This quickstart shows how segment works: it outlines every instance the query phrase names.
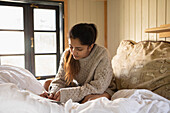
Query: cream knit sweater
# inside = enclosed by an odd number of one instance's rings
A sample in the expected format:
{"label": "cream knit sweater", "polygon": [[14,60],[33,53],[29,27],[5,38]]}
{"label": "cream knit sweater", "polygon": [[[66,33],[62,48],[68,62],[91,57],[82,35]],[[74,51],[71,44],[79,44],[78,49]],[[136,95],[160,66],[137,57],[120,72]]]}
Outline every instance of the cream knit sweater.
{"label": "cream knit sweater", "polygon": [[[76,87],[68,87],[66,84],[65,77],[64,79],[65,74],[64,67],[64,58],[65,52],[63,54],[60,61],[60,64],[58,72],[55,78],[51,84],[51,88],[50,93],[54,93],[58,91],[60,91],[60,100],[61,102],[65,102],[70,99],[71,99],[75,102],[81,101],[84,97],[90,94],[101,94],[106,91],[107,92],[111,95],[114,93],[108,88],[110,83],[113,76],[113,71],[111,65],[111,60],[107,50],[103,47],[100,46],[96,44],[95,45],[90,55],[85,58],[79,60],[80,64],[80,70],[79,74],[74,77],[76,78],[74,78],[77,82],[78,83]],[[69,49],[65,50],[65,51],[69,51]]]}

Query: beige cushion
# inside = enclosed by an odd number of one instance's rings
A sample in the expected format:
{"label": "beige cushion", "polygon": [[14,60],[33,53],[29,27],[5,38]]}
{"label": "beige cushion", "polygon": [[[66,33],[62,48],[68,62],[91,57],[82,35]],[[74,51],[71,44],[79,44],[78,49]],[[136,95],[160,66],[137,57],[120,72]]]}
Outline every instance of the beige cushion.
{"label": "beige cushion", "polygon": [[156,93],[169,99],[170,99],[170,42],[160,41],[142,41],[138,43],[129,40],[125,40],[120,43],[120,44],[117,50],[117,54],[113,57],[112,61],[112,65],[113,69],[115,75],[116,83],[118,90],[123,89],[148,89]]}

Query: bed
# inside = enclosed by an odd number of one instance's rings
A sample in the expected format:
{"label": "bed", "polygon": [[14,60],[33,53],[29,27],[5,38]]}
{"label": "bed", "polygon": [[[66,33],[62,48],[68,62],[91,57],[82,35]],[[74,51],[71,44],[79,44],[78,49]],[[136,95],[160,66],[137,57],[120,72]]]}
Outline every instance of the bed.
{"label": "bed", "polygon": [[1,103],[0,108],[0,113],[170,113],[170,50],[170,42],[162,41],[142,41],[137,43],[133,41],[129,40],[123,40],[120,44],[117,50],[117,54],[112,58],[112,65],[114,72],[115,80],[117,87],[118,91],[112,96],[111,101],[104,97],[95,100],[89,101],[83,104],[81,104],[74,102],[70,99],[65,104],[61,104],[53,102],[48,99],[43,98],[38,96],[44,89],[40,82],[35,79],[35,78],[28,70],[13,66],[5,65],[0,65],[0,99]]}

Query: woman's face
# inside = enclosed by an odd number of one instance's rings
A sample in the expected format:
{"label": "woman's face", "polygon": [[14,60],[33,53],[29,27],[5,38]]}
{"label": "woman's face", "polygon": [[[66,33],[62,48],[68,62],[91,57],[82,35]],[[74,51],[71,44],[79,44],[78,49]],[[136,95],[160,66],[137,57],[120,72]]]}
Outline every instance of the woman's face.
{"label": "woman's face", "polygon": [[86,57],[90,54],[91,50],[92,49],[94,44],[90,45],[92,46],[85,45],[81,45],[80,40],[78,38],[74,39],[72,38],[70,38],[68,39],[70,51],[73,56],[74,59],[77,60],[81,59]]}

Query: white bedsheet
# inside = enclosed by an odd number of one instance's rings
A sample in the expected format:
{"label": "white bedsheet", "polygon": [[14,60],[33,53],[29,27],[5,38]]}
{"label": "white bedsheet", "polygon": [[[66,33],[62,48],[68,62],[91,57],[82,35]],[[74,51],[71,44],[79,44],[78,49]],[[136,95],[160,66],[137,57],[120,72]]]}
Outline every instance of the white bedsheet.
{"label": "white bedsheet", "polygon": [[13,66],[0,66],[0,113],[170,113],[170,101],[148,90],[140,89],[142,90],[134,90],[136,89],[128,90],[121,90],[116,93],[112,96],[112,101],[111,101],[106,98],[101,98],[87,102],[83,104],[76,103],[71,101],[71,99],[66,102],[65,105],[59,105],[55,103],[50,102],[49,100],[41,97],[35,94],[40,94],[44,89],[43,87],[28,70]]}
{"label": "white bedsheet", "polygon": [[27,70],[22,68],[10,65],[0,65],[0,84],[7,83],[12,83],[16,84],[18,88],[22,90],[25,89],[30,91],[36,94],[40,94],[45,90],[44,88],[39,81],[35,78],[33,74]]}
{"label": "white bedsheet", "polygon": [[2,83],[4,84],[0,84],[0,103],[1,101],[0,108],[0,113],[170,113],[170,101],[150,91],[146,90],[121,90],[116,93],[112,96],[113,101],[111,101],[105,98],[101,98],[91,101],[84,103],[86,104],[81,104],[73,102],[70,100],[67,101],[64,106],[59,105],[51,102],[28,91],[23,91],[18,88],[15,84],[9,83]]}
{"label": "white bedsheet", "polygon": [[64,113],[64,109],[63,106],[57,105],[59,104],[53,103],[51,102],[46,100],[46,99],[36,95],[28,91],[18,89],[18,88],[15,84],[11,83],[3,83],[5,84],[0,84],[0,113]]}
{"label": "white bedsheet", "polygon": [[66,103],[65,108],[70,111],[72,111],[69,113],[170,113],[170,101],[148,90],[140,89],[142,90],[138,90],[132,89],[134,90],[123,90],[119,91],[113,95],[112,99],[114,100],[110,101],[106,98],[102,98],[91,101],[88,102],[84,104],[80,104],[74,103],[70,100]]}

